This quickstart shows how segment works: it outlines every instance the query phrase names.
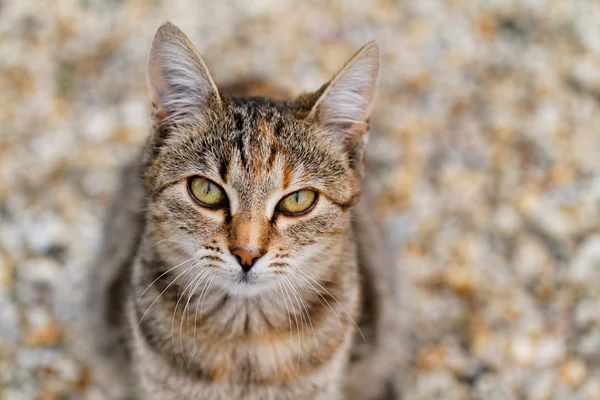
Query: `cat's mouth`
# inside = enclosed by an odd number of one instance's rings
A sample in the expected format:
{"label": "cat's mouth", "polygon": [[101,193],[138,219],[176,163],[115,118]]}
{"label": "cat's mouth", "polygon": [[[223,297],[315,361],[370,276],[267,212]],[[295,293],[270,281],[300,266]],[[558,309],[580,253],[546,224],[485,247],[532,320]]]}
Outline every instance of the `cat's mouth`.
{"label": "cat's mouth", "polygon": [[248,273],[244,272],[245,273],[242,273],[238,282],[238,284],[251,284],[256,282],[257,280],[255,274],[251,274],[249,271]]}
{"label": "cat's mouth", "polygon": [[269,277],[256,271],[250,270],[252,271],[245,272],[241,271],[233,273],[231,272],[220,274],[215,282],[230,295],[249,297],[253,297],[274,289],[273,280]]}
{"label": "cat's mouth", "polygon": [[268,254],[258,258],[249,266],[244,262],[243,256],[238,253],[240,259],[231,257],[225,259],[223,264],[219,268],[215,270],[214,284],[222,291],[232,296],[249,297],[253,297],[270,292],[276,291],[278,287],[277,282],[279,278],[270,264],[271,260]]}

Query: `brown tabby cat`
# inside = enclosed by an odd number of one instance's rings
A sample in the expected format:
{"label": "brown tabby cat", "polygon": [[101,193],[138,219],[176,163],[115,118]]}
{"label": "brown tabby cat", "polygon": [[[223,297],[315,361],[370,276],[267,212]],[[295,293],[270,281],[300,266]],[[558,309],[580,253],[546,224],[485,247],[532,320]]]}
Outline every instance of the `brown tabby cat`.
{"label": "brown tabby cat", "polygon": [[[154,109],[154,131],[141,157],[126,171],[119,195],[113,204],[99,261],[93,272],[88,315],[94,319],[91,328],[112,383],[127,380],[127,371],[133,372],[124,388],[140,399],[369,399],[394,398],[401,342],[396,295],[396,269],[389,257],[374,219],[369,215],[364,196],[359,200],[364,172],[363,155],[379,77],[379,50],[373,41],[362,48],[331,81],[314,93],[289,101],[277,101],[261,97],[233,97],[233,90],[219,90],[193,45],[178,28],[168,22],[159,28],[152,45],[148,68],[148,89]],[[235,88],[253,92],[256,86]]]}

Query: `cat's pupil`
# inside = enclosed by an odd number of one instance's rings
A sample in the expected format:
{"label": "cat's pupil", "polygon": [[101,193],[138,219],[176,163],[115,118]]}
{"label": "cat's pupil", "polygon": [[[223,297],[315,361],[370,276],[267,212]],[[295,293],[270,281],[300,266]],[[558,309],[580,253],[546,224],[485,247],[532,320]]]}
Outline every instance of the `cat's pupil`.
{"label": "cat's pupil", "polygon": [[208,182],[205,185],[205,194],[208,194],[210,192],[211,184],[212,183]]}
{"label": "cat's pupil", "polygon": [[296,192],[295,195],[295,200],[298,204],[299,202],[299,192]]}

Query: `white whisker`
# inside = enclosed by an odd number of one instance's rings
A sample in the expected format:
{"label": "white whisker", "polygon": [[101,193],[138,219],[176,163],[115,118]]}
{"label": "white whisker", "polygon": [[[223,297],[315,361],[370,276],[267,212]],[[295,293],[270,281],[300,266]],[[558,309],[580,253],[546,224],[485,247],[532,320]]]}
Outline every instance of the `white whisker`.
{"label": "white whisker", "polygon": [[[178,299],[175,306],[173,310],[172,321],[172,328],[171,337],[172,345],[175,352],[175,343],[173,342],[174,338],[174,328],[176,313],[180,302],[188,288],[191,287],[198,278],[199,277],[193,277],[184,289],[182,293],[178,293]],[[183,356],[184,360],[187,366],[187,362],[183,353],[183,348],[182,343],[180,343],[181,347],[181,352]],[[197,263],[194,263],[188,272],[190,272],[193,268],[197,266]],[[185,317],[182,313],[182,322]]]}
{"label": "white whisker", "polygon": [[347,315],[355,326],[363,339],[363,340],[367,341],[366,340],[363,334],[358,325],[350,314],[345,308],[337,299],[336,297],[319,283],[303,271],[296,267],[292,266],[295,270],[296,271],[302,274],[306,277],[312,281],[318,286],[326,293],[333,298],[333,299]]}
{"label": "white whisker", "polygon": [[[317,350],[321,364],[323,364],[323,361],[319,346],[318,340],[316,336],[316,332],[312,323],[312,319],[309,314],[305,303],[297,289],[293,285],[288,279],[284,277],[284,279],[288,282],[296,296],[299,300],[303,311],[302,315],[306,314],[306,319],[310,325]],[[303,319],[304,321],[304,316]]]}
{"label": "white whisker", "polygon": [[157,297],[147,309],[144,313],[140,319],[140,320],[136,325],[134,329],[134,330],[137,329],[144,318],[152,307],[158,300],[169,288],[177,279],[191,271],[191,269],[187,269],[178,275],[174,280],[170,282],[167,286]]}
{"label": "white whisker", "polygon": [[281,286],[281,282],[277,280],[276,282],[275,280],[276,286],[280,291],[282,295],[283,300],[286,307],[288,317],[290,336],[290,347],[294,346],[293,345],[292,334],[292,323],[290,311],[288,307],[287,302],[285,299],[285,295],[283,294],[283,290]]}
{"label": "white whisker", "polygon": [[[295,313],[297,330],[298,332],[298,347],[297,362],[296,373],[298,373],[300,360],[300,356],[301,350],[303,346],[300,339],[300,329],[298,325],[298,321]],[[285,285],[286,289],[286,293],[288,289],[292,290],[291,289],[289,285],[289,281],[283,276],[282,277],[283,281],[281,282]],[[301,318],[304,324],[305,323],[304,319],[304,315],[305,314],[301,313]],[[300,305],[297,298],[294,296],[296,300],[298,305]],[[302,339],[304,339],[304,335],[302,335]],[[303,329],[302,332],[304,333]]]}
{"label": "white whisker", "polygon": [[300,343],[300,331],[299,324],[296,311],[294,310],[293,303],[286,286],[282,286],[287,297],[290,303],[290,307],[293,314],[294,319],[298,334],[298,350],[300,351],[301,346]]}
{"label": "white whisker", "polygon": [[204,296],[208,295],[208,293],[213,284],[214,280],[216,279],[216,275],[213,275],[210,280],[205,286],[202,290],[196,303],[194,318],[194,351],[195,353],[196,339],[196,329],[198,318],[198,306],[201,305],[200,310],[200,318],[203,319],[203,314],[202,312],[204,304],[203,300]]}
{"label": "white whisker", "polygon": [[323,307],[327,306],[335,316],[341,328],[344,333],[344,336],[346,336],[346,332],[342,322],[337,314],[329,302],[310,282],[304,277],[300,275],[292,268],[291,270],[297,278],[301,279],[304,284],[308,285],[312,292],[317,295],[317,299]]}
{"label": "white whisker", "polygon": [[173,327],[174,319],[178,304],[180,299],[184,296],[187,289],[189,288],[189,292],[187,296],[187,301],[183,311],[180,323],[179,338],[180,336],[180,346],[182,353],[183,358],[187,366],[187,361],[183,349],[182,329],[185,318],[187,315],[186,313],[193,294],[197,289],[202,282],[204,278],[208,275],[209,270],[208,269],[201,272],[198,276],[191,280],[190,284],[186,288],[181,296],[178,301],[174,311],[172,325],[172,340],[173,338]]}
{"label": "white whisker", "polygon": [[196,255],[191,258],[185,261],[166,271],[159,276],[152,282],[147,287],[138,298],[137,301],[139,302],[140,300],[146,292],[146,291],[150,289],[151,286],[164,276],[175,269],[190,261],[194,260],[197,256],[198,255]]}
{"label": "white whisker", "polygon": [[198,245],[195,243],[189,243],[172,239],[163,239],[158,241],[150,247],[154,247],[161,243],[166,242],[171,242],[181,244],[188,246],[192,246],[195,247]]}

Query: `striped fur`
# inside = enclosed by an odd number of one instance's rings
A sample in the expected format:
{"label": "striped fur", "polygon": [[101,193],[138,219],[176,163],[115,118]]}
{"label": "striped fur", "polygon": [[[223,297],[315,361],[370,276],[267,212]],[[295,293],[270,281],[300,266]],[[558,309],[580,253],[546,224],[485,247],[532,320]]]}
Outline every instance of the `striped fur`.
{"label": "striped fur", "polygon": [[[149,65],[149,93],[154,105],[155,129],[143,153],[127,175],[127,182],[114,207],[135,221],[135,230],[108,223],[104,252],[123,254],[119,259],[101,263],[105,293],[118,293],[116,297],[102,297],[101,288],[93,291],[98,327],[114,308],[115,331],[105,349],[117,340],[126,342],[121,365],[133,369],[134,395],[144,399],[293,399],[380,398],[388,388],[396,363],[396,340],[381,335],[396,335],[393,265],[387,259],[377,229],[358,226],[369,217],[356,207],[362,185],[364,144],[378,80],[379,66],[377,47],[372,42],[360,51],[330,83],[315,93],[287,101],[256,97],[235,97],[225,88],[219,91],[205,65],[185,35],[170,23],[162,26],[154,40]],[[203,208],[191,199],[185,182],[192,176],[204,176],[223,188],[228,198],[228,206],[217,210]],[[284,196],[306,187],[319,193],[317,205],[304,216],[289,217],[277,212],[277,204]],[[244,245],[265,250],[245,279],[230,249]],[[344,378],[359,373],[370,373],[369,385]],[[359,231],[369,232],[366,250]],[[376,258],[363,255],[376,250]],[[117,249],[135,244],[129,251]]]}

